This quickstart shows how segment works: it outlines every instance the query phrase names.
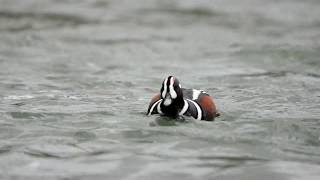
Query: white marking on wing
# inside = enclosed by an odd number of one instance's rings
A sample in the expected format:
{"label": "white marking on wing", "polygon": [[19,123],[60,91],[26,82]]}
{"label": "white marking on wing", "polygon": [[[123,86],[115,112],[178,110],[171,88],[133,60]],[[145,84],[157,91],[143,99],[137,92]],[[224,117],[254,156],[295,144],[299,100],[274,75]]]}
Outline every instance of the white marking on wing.
{"label": "white marking on wing", "polygon": [[201,90],[193,89],[192,92],[193,90],[192,100],[194,100],[198,99],[198,98],[202,91]]}
{"label": "white marking on wing", "polygon": [[195,102],[191,100],[187,99],[188,101],[194,104],[197,110],[197,118],[195,119],[200,120],[201,120],[202,116],[202,111],[199,105]]}

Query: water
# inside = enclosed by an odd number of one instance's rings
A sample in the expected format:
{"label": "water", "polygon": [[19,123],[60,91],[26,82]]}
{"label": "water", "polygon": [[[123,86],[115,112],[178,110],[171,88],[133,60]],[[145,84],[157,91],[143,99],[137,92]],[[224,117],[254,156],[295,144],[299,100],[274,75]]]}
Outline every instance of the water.
{"label": "water", "polygon": [[[314,0],[298,1],[227,0],[223,1],[163,0],[134,1],[130,0],[109,1],[97,0],[92,1],[30,0],[0,0],[0,179],[171,179],[320,179],[320,20],[319,1]],[[222,115],[213,122],[201,122],[190,119],[186,122],[174,122],[157,116],[145,117],[150,97],[160,90],[161,82],[166,75],[176,75],[184,87],[204,89],[213,96]]]}

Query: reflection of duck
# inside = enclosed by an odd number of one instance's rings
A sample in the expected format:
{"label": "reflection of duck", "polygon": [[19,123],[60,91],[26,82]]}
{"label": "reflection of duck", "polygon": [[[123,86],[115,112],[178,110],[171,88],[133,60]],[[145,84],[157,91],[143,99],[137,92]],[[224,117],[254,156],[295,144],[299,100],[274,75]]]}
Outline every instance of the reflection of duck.
{"label": "reflection of duck", "polygon": [[213,100],[210,95],[205,92],[201,90],[192,89],[188,89],[182,88],[177,78],[173,76],[169,76],[163,81],[161,91],[160,89],[160,94],[155,95],[152,99],[149,105],[147,114],[149,115],[154,114],[158,114],[167,116],[177,118],[182,115],[191,116],[198,120],[202,120],[213,121],[215,117],[217,117],[221,114],[217,113],[215,104]]}

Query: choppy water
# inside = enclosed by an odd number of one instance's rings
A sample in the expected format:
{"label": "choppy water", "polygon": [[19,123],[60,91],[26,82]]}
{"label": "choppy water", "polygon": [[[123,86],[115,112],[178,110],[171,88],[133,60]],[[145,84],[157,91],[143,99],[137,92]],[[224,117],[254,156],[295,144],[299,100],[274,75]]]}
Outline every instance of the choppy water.
{"label": "choppy water", "polygon": [[[316,179],[320,178],[320,5],[318,0],[268,0],[226,0],[222,1],[164,0],[117,0],[111,1],[95,0],[91,1],[65,0],[0,0],[0,179],[166,179]],[[169,74],[177,75],[183,86],[204,89],[215,97],[217,105],[223,115],[214,122],[201,122],[190,119],[186,123],[168,121],[157,116],[145,117],[145,113],[150,97],[160,89],[161,81]]]}

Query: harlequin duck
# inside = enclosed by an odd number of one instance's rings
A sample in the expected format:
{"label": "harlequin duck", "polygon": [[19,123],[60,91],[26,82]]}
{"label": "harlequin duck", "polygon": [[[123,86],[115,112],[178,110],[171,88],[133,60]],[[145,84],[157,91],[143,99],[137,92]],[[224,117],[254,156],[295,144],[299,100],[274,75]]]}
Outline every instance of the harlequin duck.
{"label": "harlequin duck", "polygon": [[210,95],[205,92],[201,90],[192,89],[188,89],[182,88],[177,78],[173,76],[169,76],[163,81],[160,93],[154,96],[151,101],[148,108],[147,115],[158,114],[171,117],[176,118],[183,115],[187,116],[191,116],[196,119],[199,120],[213,121],[215,117],[217,117],[221,114],[217,113],[215,104],[213,100]]}

